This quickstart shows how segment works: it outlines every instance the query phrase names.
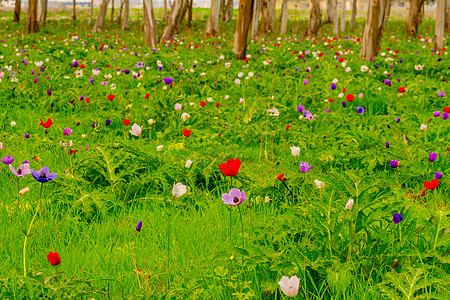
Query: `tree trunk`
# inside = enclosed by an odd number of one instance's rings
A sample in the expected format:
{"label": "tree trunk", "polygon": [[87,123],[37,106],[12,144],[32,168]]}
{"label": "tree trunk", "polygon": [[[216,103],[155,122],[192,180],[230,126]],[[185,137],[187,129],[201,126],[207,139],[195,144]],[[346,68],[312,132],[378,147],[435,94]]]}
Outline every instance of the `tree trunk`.
{"label": "tree trunk", "polygon": [[[193,1],[195,0],[191,0],[189,1],[188,14],[188,28],[192,27],[191,26],[193,13]],[[219,12],[220,14],[220,9]],[[222,0],[218,0],[220,1]]]}
{"label": "tree trunk", "polygon": [[19,0],[15,0],[15,6],[13,22],[21,23],[20,22],[21,5],[21,1]]}
{"label": "tree trunk", "polygon": [[355,22],[357,10],[357,0],[353,0],[352,11],[351,19],[351,23],[350,28],[353,29],[354,29],[355,25]]}
{"label": "tree trunk", "polygon": [[97,19],[93,29],[94,32],[99,32],[102,30],[104,23],[105,17],[107,12],[107,8],[109,4],[109,0],[102,0],[102,3],[100,4],[99,13],[97,17]]}
{"label": "tree trunk", "polygon": [[269,17],[269,13],[268,0],[261,0],[261,22],[259,28],[259,34],[265,34],[269,32],[270,28]]}
{"label": "tree trunk", "polygon": [[270,24],[269,30],[271,30],[271,31],[275,28],[276,14],[276,0],[268,0],[269,18],[269,26]]}
{"label": "tree trunk", "polygon": [[334,0],[333,13],[333,32],[334,34],[338,34],[339,32],[339,21],[338,8],[338,4],[337,0]]}
{"label": "tree trunk", "polygon": [[77,16],[76,15],[76,0],[73,0],[73,6],[72,4],[73,10],[73,16],[72,14],[73,21],[76,21]]}
{"label": "tree trunk", "polygon": [[285,35],[287,31],[288,13],[288,2],[287,0],[283,0],[282,14],[281,29],[280,31],[281,35]]}
{"label": "tree trunk", "polygon": [[321,14],[320,9],[320,5],[319,0],[310,0],[310,17],[308,25],[305,34],[306,37],[314,37],[317,33],[318,30],[320,26],[320,18]]}
{"label": "tree trunk", "polygon": [[114,20],[114,12],[115,6],[114,8],[115,2],[114,0],[110,1],[112,2],[111,7],[111,13],[110,22],[112,23]]}
{"label": "tree trunk", "polygon": [[233,0],[223,0],[222,17],[222,21],[225,22],[229,22],[232,20],[233,4]]}
{"label": "tree trunk", "polygon": [[143,1],[144,7],[144,24],[145,46],[149,47],[156,48],[157,45],[157,41],[155,25],[155,20],[152,0],[145,0]]}
{"label": "tree trunk", "polygon": [[129,6],[130,0],[124,0],[124,7],[123,18],[121,28],[123,31],[128,30],[129,30]]}
{"label": "tree trunk", "polygon": [[257,35],[258,31],[258,25],[259,17],[261,6],[261,0],[254,0],[253,10],[251,26],[251,39],[255,39]]}
{"label": "tree trunk", "polygon": [[410,36],[415,36],[417,33],[420,15],[421,9],[424,3],[424,0],[410,0],[410,6],[408,18],[407,34]]}
{"label": "tree trunk", "polygon": [[125,5],[125,0],[121,0],[118,13],[115,19],[115,21],[117,24],[121,24],[122,23],[122,19],[123,9]]}
{"label": "tree trunk", "polygon": [[386,0],[373,0],[369,2],[368,16],[367,16],[365,28],[363,36],[363,40],[359,57],[364,60],[370,59],[378,54],[382,33],[382,29],[384,21],[386,2]]}
{"label": "tree trunk", "polygon": [[286,1],[282,0],[282,5],[280,14],[278,18],[278,22],[280,22],[281,24],[282,20],[283,12],[285,4],[285,2]]}
{"label": "tree trunk", "polygon": [[37,15],[37,0],[29,0],[28,19],[28,33],[34,33],[38,32]]}
{"label": "tree trunk", "polygon": [[446,8],[445,25],[445,29],[447,33],[450,32],[450,0],[447,0],[446,3]]}
{"label": "tree trunk", "polygon": [[91,0],[90,5],[90,14],[89,25],[91,25],[93,20],[93,10],[94,0]]}
{"label": "tree trunk", "polygon": [[382,30],[384,31],[388,22],[390,16],[391,6],[391,0],[387,0],[386,2],[385,15],[384,19],[383,26]]}
{"label": "tree trunk", "polygon": [[327,13],[325,21],[326,24],[328,24],[332,23],[333,17],[333,0],[327,0]]}
{"label": "tree trunk", "polygon": [[164,42],[177,32],[177,29],[182,20],[182,16],[185,11],[187,4],[187,0],[175,0],[172,6],[172,8],[166,25],[160,37],[159,42],[159,43],[163,43]]}
{"label": "tree trunk", "polygon": [[346,23],[345,19],[346,21],[346,0],[343,0],[342,6],[341,23],[340,30],[341,32],[345,32]]}
{"label": "tree trunk", "polygon": [[221,4],[221,0],[211,0],[211,5],[209,17],[206,23],[206,36],[207,38],[218,35],[219,31],[218,24],[219,26],[219,21]]}
{"label": "tree trunk", "polygon": [[444,28],[445,18],[445,0],[437,0],[436,14],[435,31],[435,49],[436,51],[440,51],[443,47]]}
{"label": "tree trunk", "polygon": [[167,0],[164,0],[163,9],[163,20],[166,21],[167,21]]}
{"label": "tree trunk", "polygon": [[237,59],[241,59],[245,58],[245,56],[247,45],[247,41],[248,31],[252,18],[254,4],[254,0],[240,0],[239,7],[239,13],[237,23],[234,43],[233,47],[233,51],[235,54]]}
{"label": "tree trunk", "polygon": [[40,21],[40,25],[42,28],[44,25],[45,27],[47,14],[48,0],[41,0],[41,6]]}

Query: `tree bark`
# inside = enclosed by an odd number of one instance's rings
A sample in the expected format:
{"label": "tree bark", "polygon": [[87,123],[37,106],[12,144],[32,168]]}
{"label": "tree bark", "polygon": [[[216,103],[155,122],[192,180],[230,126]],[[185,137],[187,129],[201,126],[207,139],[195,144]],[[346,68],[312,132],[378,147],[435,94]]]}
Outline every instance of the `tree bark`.
{"label": "tree bark", "polygon": [[333,0],[327,0],[327,14],[325,19],[325,23],[328,24],[332,23],[333,17]]}
{"label": "tree bark", "polygon": [[259,34],[265,34],[269,32],[270,28],[269,17],[269,13],[268,0],[261,0],[261,22],[259,28]]}
{"label": "tree bark", "polygon": [[445,30],[447,33],[450,32],[450,0],[447,0],[446,3],[446,8],[445,25]]}
{"label": "tree bark", "polygon": [[255,39],[257,35],[258,31],[258,25],[259,17],[261,6],[261,0],[254,0],[253,10],[251,26],[251,39]]}
{"label": "tree bark", "polygon": [[100,5],[100,10],[96,20],[96,22],[93,29],[94,32],[99,32],[102,30],[104,23],[105,17],[107,12],[107,8],[109,4],[109,0],[102,0],[102,2]]}
{"label": "tree bark", "polygon": [[37,15],[37,0],[29,0],[28,19],[28,33],[34,33],[38,32]]}
{"label": "tree bark", "polygon": [[333,13],[333,32],[334,34],[338,34],[339,32],[339,21],[338,8],[338,4],[337,0],[334,0]]}
{"label": "tree bark", "polygon": [[268,0],[269,18],[270,29],[271,31],[275,28],[276,14],[276,0]]}
{"label": "tree bark", "polygon": [[223,0],[222,15],[222,21],[225,22],[229,22],[232,20],[233,4],[233,0]]}
{"label": "tree bark", "polygon": [[444,28],[445,18],[445,0],[437,0],[436,14],[435,31],[435,49],[436,51],[440,51],[443,47]]}
{"label": "tree bark", "polygon": [[246,54],[248,31],[249,27],[252,20],[254,3],[254,0],[240,0],[239,7],[239,14],[236,27],[235,40],[234,39],[233,51],[235,54],[237,59],[241,59],[245,58],[245,52]]}
{"label": "tree bark", "polygon": [[72,14],[73,21],[76,21],[77,16],[76,15],[76,0],[73,0],[73,6],[72,4],[73,10],[73,16]]}
{"label": "tree bark", "polygon": [[113,0],[111,2],[111,11],[110,22],[112,23],[114,20],[114,14],[115,6],[114,8],[115,4],[115,1]]}
{"label": "tree bark", "polygon": [[280,31],[281,35],[285,35],[287,31],[288,13],[288,2],[287,0],[283,0],[282,13],[281,27]]}
{"label": "tree bark", "polygon": [[384,20],[385,14],[386,0],[373,0],[369,2],[369,6],[363,38],[361,50],[359,57],[364,60],[370,59],[378,54],[381,39]]}
{"label": "tree bark", "polygon": [[341,32],[345,32],[346,23],[345,19],[346,21],[346,0],[343,0],[342,6],[341,23],[340,30]]}
{"label": "tree bark", "polygon": [[40,25],[42,28],[44,25],[45,27],[47,14],[48,0],[41,0],[41,6],[40,21]]}
{"label": "tree bark", "polygon": [[175,0],[175,2],[173,3],[171,11],[166,25],[160,37],[159,42],[160,43],[166,42],[165,41],[165,40],[170,38],[171,36],[177,32],[178,27],[182,20],[182,17],[185,11],[187,4],[187,0]]}
{"label": "tree bark", "polygon": [[317,33],[317,32],[320,27],[320,17],[321,19],[320,5],[319,0],[310,0],[310,16],[308,25],[305,34],[306,37],[314,37]]}
{"label": "tree bark", "polygon": [[353,0],[352,8],[351,23],[350,28],[353,29],[354,29],[355,26],[355,22],[357,10],[357,0]]}
{"label": "tree bark", "polygon": [[163,9],[163,20],[166,21],[167,21],[167,0],[164,0]]}
{"label": "tree bark", "polygon": [[417,33],[418,27],[419,22],[420,24],[420,16],[422,7],[424,4],[424,0],[410,0],[410,6],[408,18],[407,34],[410,36],[415,36]]}
{"label": "tree bark", "polygon": [[[195,0],[189,0],[188,14],[188,18],[187,22],[188,24],[188,28],[192,27],[191,26],[193,13],[193,1]],[[218,0],[220,1],[222,0]]]}
{"label": "tree bark", "polygon": [[15,6],[13,22],[21,23],[20,22],[21,5],[21,1],[19,0],[15,0]]}
{"label": "tree bark", "polygon": [[90,16],[89,23],[87,24],[91,25],[93,20],[93,10],[94,0],[91,0],[90,5]]}
{"label": "tree bark", "polygon": [[145,0],[143,1],[144,7],[144,29],[145,41],[144,39],[145,46],[149,47],[156,48],[157,44],[157,41],[155,25],[155,20],[152,0]]}
{"label": "tree bark", "polygon": [[206,36],[207,38],[218,35],[219,31],[218,24],[219,26],[219,21],[221,5],[221,0],[211,0],[211,5],[209,17],[206,23]]}
{"label": "tree bark", "polygon": [[119,10],[116,16],[115,21],[117,24],[121,24],[122,23],[122,19],[123,9],[125,5],[125,0],[121,0],[119,7]]}
{"label": "tree bark", "polygon": [[382,30],[384,31],[388,22],[390,16],[391,6],[391,0],[386,0],[385,16],[384,19],[383,26]]}
{"label": "tree bark", "polygon": [[129,6],[130,0],[124,0],[124,7],[123,18],[121,26],[121,30],[126,31],[124,30],[129,30]]}

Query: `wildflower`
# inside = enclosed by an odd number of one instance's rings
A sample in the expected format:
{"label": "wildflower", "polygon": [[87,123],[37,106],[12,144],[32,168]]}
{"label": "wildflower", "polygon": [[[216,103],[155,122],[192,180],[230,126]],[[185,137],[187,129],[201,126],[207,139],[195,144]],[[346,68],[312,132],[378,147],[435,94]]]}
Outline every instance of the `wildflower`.
{"label": "wildflower", "polygon": [[186,186],[180,182],[173,185],[172,195],[176,198],[178,198],[182,196],[186,193]]}
{"label": "wildflower", "polygon": [[64,131],[63,135],[64,134],[66,136],[68,136],[72,134],[73,130],[69,128],[65,128]]}
{"label": "wildflower", "polygon": [[447,112],[445,112],[442,114],[443,120],[445,120],[449,119],[449,113]]}
{"label": "wildflower", "polygon": [[56,252],[51,252],[47,255],[47,259],[48,259],[52,266],[56,266],[60,264],[61,264],[61,259],[58,253],[55,251]]}
{"label": "wildflower", "polygon": [[301,172],[306,173],[310,171],[311,166],[308,166],[310,165],[306,162],[300,162],[300,168]]}
{"label": "wildflower", "polygon": [[116,96],[111,94],[107,96],[107,98],[109,101],[113,101],[115,97]]}
{"label": "wildflower", "polygon": [[19,191],[19,194],[22,195],[23,195],[30,191],[31,190],[27,187]]}
{"label": "wildflower", "polygon": [[351,198],[349,198],[348,202],[347,202],[345,207],[347,210],[351,210],[353,205],[354,205],[354,200]]}
{"label": "wildflower", "polygon": [[182,108],[182,104],[178,103],[176,103],[175,106],[175,110],[180,111]]}
{"label": "wildflower", "polygon": [[293,147],[290,147],[291,151],[291,153],[294,157],[298,157],[300,153],[300,148],[295,146],[291,146]]}
{"label": "wildflower", "polygon": [[437,153],[433,152],[430,152],[429,156],[429,160],[430,162],[434,162],[437,158],[438,154],[437,156]]}
{"label": "wildflower", "polygon": [[415,70],[420,71],[423,69],[424,65],[416,65],[414,66]]}
{"label": "wildflower", "polygon": [[392,160],[391,159],[390,164],[392,168],[397,168],[399,164],[399,161],[397,160]]}
{"label": "wildflower", "polygon": [[278,283],[280,286],[280,288],[285,295],[289,297],[294,297],[298,294],[299,284],[300,279],[296,276],[295,275],[290,278],[283,276],[279,282]]}
{"label": "wildflower", "polygon": [[433,114],[434,117],[439,117],[440,116],[440,112],[439,111],[435,111]]}
{"label": "wildflower", "polygon": [[337,86],[336,85],[335,83],[332,83],[330,87],[330,90],[335,90]]}
{"label": "wildflower", "polygon": [[232,206],[236,206],[243,203],[246,199],[246,196],[245,191],[242,191],[242,193],[239,189],[235,188],[232,188],[228,194],[224,194],[222,195],[222,199],[224,204],[228,204]]}
{"label": "wildflower", "polygon": [[325,183],[320,181],[316,179],[314,182],[319,189],[322,188],[326,187],[325,186]]}
{"label": "wildflower", "polygon": [[96,128],[98,126],[97,123],[94,122],[90,125],[94,128]]}
{"label": "wildflower", "polygon": [[25,163],[21,165],[17,168],[17,170],[10,164],[9,163],[9,167],[11,171],[15,176],[19,177],[23,177],[31,173],[29,163]]}
{"label": "wildflower", "polygon": [[406,88],[404,87],[399,87],[398,91],[400,92],[398,93],[402,93],[406,92]]}
{"label": "wildflower", "polygon": [[346,100],[350,102],[352,102],[354,99],[354,95],[350,94],[347,94],[346,96]]}
{"label": "wildflower", "polygon": [[155,122],[153,119],[149,119],[148,122],[149,125],[153,125]]}
{"label": "wildflower", "polygon": [[267,112],[270,113],[269,116],[279,116],[279,112],[277,108],[270,108],[272,109],[268,109]]}
{"label": "wildflower", "polygon": [[185,164],[185,168],[190,168],[193,162],[192,160],[188,159]]}
{"label": "wildflower", "polygon": [[2,150],[3,149],[3,145],[0,141],[0,150]]}
{"label": "wildflower", "polygon": [[389,142],[386,142],[386,148],[389,148],[390,144]]}
{"label": "wildflower", "polygon": [[185,121],[189,118],[190,118],[190,115],[189,114],[185,112],[185,113],[182,114],[181,117],[182,120]]}
{"label": "wildflower", "polygon": [[283,181],[282,182],[287,180],[288,179],[284,178],[284,173],[281,173],[281,174],[277,176],[277,178],[279,181]]}
{"label": "wildflower", "polygon": [[136,231],[140,232],[142,227],[142,221],[139,221],[136,228]]}
{"label": "wildflower", "polygon": [[31,174],[36,181],[43,183],[48,182],[52,180],[57,178],[59,176],[55,173],[50,173],[49,169],[48,167],[44,167],[39,170],[40,171],[31,170]]}
{"label": "wildflower", "polygon": [[421,131],[425,131],[427,129],[427,125],[423,124],[421,124],[420,129]]}
{"label": "wildflower", "polygon": [[12,164],[10,163],[14,162],[14,158],[13,157],[8,155],[9,156],[6,156],[0,160],[5,164]]}
{"label": "wildflower", "polygon": [[183,129],[183,135],[188,138],[188,136],[189,138],[191,134],[191,130],[185,129]]}
{"label": "wildflower", "polygon": [[444,97],[448,94],[443,91],[439,91],[437,93],[439,98],[440,97]]}
{"label": "wildflower", "polygon": [[123,123],[125,126],[129,126],[130,122],[131,121],[127,119],[123,119]]}
{"label": "wildflower", "polygon": [[163,78],[164,83],[168,85],[172,84],[173,80],[172,78],[164,77]]}
{"label": "wildflower", "polygon": [[439,180],[435,178],[436,179],[432,179],[431,182],[425,181],[424,183],[424,187],[427,189],[432,190],[438,187],[439,185]]}
{"label": "wildflower", "polygon": [[237,158],[237,159],[230,158],[227,162],[219,165],[220,170],[224,176],[236,176],[238,173],[241,165],[241,161]]}
{"label": "wildflower", "polygon": [[346,105],[346,101],[342,101],[342,105],[345,109]]}
{"label": "wildflower", "polygon": [[436,172],[434,176],[436,178],[434,179],[439,179],[443,177],[443,174],[440,172]]}
{"label": "wildflower", "polygon": [[395,213],[393,216],[393,220],[395,224],[399,224],[404,218],[401,214]]}
{"label": "wildflower", "polygon": [[162,151],[164,147],[163,145],[160,145],[156,147],[157,151]]}
{"label": "wildflower", "polygon": [[134,123],[129,132],[133,135],[138,137],[139,136],[142,134],[142,127],[138,125],[135,123]]}
{"label": "wildflower", "polygon": [[29,137],[30,139],[30,134],[27,133],[23,136],[28,139]]}
{"label": "wildflower", "polygon": [[298,112],[301,113],[305,112],[305,107],[302,105],[298,105],[297,108]]}
{"label": "wildflower", "polygon": [[364,112],[365,111],[363,107],[359,107],[356,109],[357,113],[358,113],[362,115]]}
{"label": "wildflower", "polygon": [[16,122],[12,121],[10,125],[13,126],[17,125],[16,124]]}
{"label": "wildflower", "polygon": [[107,119],[105,123],[106,126],[108,126],[113,122],[109,119]]}

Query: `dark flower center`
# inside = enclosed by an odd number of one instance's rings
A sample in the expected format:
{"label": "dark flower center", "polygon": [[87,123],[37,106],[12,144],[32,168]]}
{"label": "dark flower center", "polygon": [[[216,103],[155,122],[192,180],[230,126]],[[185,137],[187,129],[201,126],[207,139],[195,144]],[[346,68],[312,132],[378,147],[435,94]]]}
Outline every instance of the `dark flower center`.
{"label": "dark flower center", "polygon": [[44,173],[42,173],[39,177],[39,178],[43,178],[43,179],[47,178],[46,174]]}
{"label": "dark flower center", "polygon": [[240,199],[239,198],[235,196],[233,200],[234,203],[239,203],[240,201]]}
{"label": "dark flower center", "polygon": [[19,168],[18,167],[17,172],[19,175],[22,174],[22,170]]}

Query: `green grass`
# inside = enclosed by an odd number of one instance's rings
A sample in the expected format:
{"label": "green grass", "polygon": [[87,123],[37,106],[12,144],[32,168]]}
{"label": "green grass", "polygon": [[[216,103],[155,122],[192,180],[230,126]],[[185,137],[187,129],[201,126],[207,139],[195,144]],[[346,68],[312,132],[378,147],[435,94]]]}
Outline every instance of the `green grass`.
{"label": "green grass", "polygon": [[[381,47],[393,63],[378,55],[372,62],[357,59],[364,20],[358,19],[355,31],[341,34],[332,50],[322,40],[308,41],[298,39],[306,27],[306,18],[289,22],[288,38],[280,41],[276,32],[248,44],[249,64],[233,59],[232,46],[235,22],[220,25],[220,38],[203,39],[207,10],[196,9],[190,31],[183,22],[176,41],[156,51],[143,47],[142,15],[134,11],[129,31],[122,32],[119,25],[106,22],[106,30],[100,34],[91,34],[86,11],[80,12],[78,21],[50,19],[38,34],[21,36],[26,26],[4,22],[0,32],[2,42],[0,66],[10,65],[18,81],[13,83],[7,69],[0,85],[0,156],[14,155],[14,168],[27,159],[35,171],[46,165],[59,177],[43,185],[42,214],[39,209],[26,248],[27,277],[23,273],[23,241],[38,206],[40,184],[29,175],[19,181],[19,190],[28,186],[31,192],[18,196],[17,180],[5,164],[0,165],[0,298],[5,299],[88,299],[285,299],[277,283],[284,276],[298,275],[300,282],[298,299],[445,299],[449,292],[449,179],[449,121],[432,115],[448,106],[448,97],[438,98],[437,91],[448,91],[448,60],[446,55],[440,63],[430,50],[434,46],[404,36],[405,21],[396,19],[389,23]],[[221,196],[233,187],[245,190],[247,198],[241,206],[231,208],[222,203]],[[230,179],[221,174],[218,165],[236,157],[243,161],[237,177]],[[426,180],[431,181],[436,171],[444,173],[438,188],[415,200]],[[132,69],[140,61],[148,67],[141,80],[124,74],[124,69]],[[144,127],[141,137],[131,136],[123,118]],[[434,22],[426,20],[418,29],[424,38],[433,37]],[[171,194],[174,182],[187,185],[187,195],[174,199]],[[63,262],[56,268],[51,266],[45,255],[57,250]],[[317,115],[314,120],[299,119],[298,104]],[[346,68],[336,61],[332,52],[347,49]],[[73,58],[86,65],[82,76],[76,79]],[[342,108],[341,89],[356,96]],[[46,134],[38,119],[46,121],[49,116],[55,122]],[[322,26],[319,38],[330,39],[331,25]],[[291,53],[307,51],[324,53],[318,60],[310,53],[302,58]],[[300,173],[299,162],[308,162],[312,167],[310,173]],[[173,87],[163,88],[162,76],[174,78]],[[394,212],[406,217],[399,225],[392,222]],[[290,146],[301,147],[299,158],[292,156]],[[349,197],[356,202],[350,211],[344,209]],[[269,116],[267,109],[277,107],[280,116]],[[428,162],[429,151],[439,153],[436,161]],[[398,159],[401,165],[393,170],[388,161]],[[182,129],[192,129],[191,138],[183,137]],[[276,177],[283,172],[287,179],[286,186]],[[62,135],[66,126],[74,130],[71,136]],[[337,90],[329,90],[333,79],[338,79]],[[183,111],[191,116],[186,122],[180,120]],[[316,187],[315,179],[325,183],[323,190]],[[135,229],[138,221],[144,222],[140,234]],[[34,61],[43,61],[44,71],[35,66]],[[416,64],[425,64],[424,71],[415,71]],[[400,97],[397,88],[405,86],[407,91]],[[385,49],[400,50],[396,58]],[[366,110],[362,116],[355,111],[360,105]],[[187,159],[194,161],[190,169],[184,168]],[[360,71],[362,65],[368,66],[372,73]],[[182,103],[182,111],[174,110],[175,103]],[[109,74],[107,87],[99,84]],[[92,74],[94,67],[102,71],[97,77]],[[73,141],[74,148],[59,145]],[[21,63],[27,52],[29,65]],[[389,77],[392,87],[381,82]],[[419,130],[421,124],[429,125],[426,131]],[[116,96],[112,102],[106,98],[110,93]],[[102,44],[114,47],[99,51]],[[75,32],[81,41],[70,39]],[[158,34],[165,23],[158,22]],[[191,43],[199,48],[183,48]],[[165,145],[162,151],[155,150],[158,145]],[[157,62],[163,65],[162,71],[157,70]],[[80,151],[69,156],[69,149]],[[89,104],[79,98],[90,97]]]}

